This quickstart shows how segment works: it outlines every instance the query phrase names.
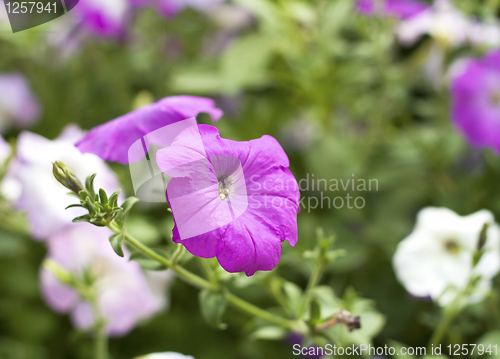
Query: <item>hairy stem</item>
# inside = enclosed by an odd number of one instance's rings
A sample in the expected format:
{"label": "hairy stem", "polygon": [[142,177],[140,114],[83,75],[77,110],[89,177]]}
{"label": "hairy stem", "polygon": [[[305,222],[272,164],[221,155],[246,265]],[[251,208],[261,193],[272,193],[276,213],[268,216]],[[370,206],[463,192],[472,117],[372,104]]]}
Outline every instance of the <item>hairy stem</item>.
{"label": "hairy stem", "polygon": [[[192,285],[196,287],[201,289],[205,289],[214,290],[215,288],[211,283],[204,279],[176,264],[174,265],[169,259],[164,257],[151,249],[139,241],[129,234],[125,232],[125,240],[131,245],[146,255],[150,258],[155,260],[164,265],[165,267],[170,269],[178,275],[182,279]],[[108,226],[114,233],[119,233],[122,231],[116,224],[112,223]]]}
{"label": "hairy stem", "polygon": [[94,332],[95,336],[94,341],[94,359],[108,359],[108,348],[107,337],[105,327],[105,322],[101,315],[98,307],[96,298],[95,297],[91,300],[90,300],[93,310],[95,317],[95,325]]}
{"label": "hairy stem", "polygon": [[[150,258],[157,261],[177,274],[178,277],[190,284],[198,288],[216,291],[220,290],[218,283],[214,283],[215,278],[210,278],[212,282],[206,280],[178,265],[172,263],[169,259],[164,257],[151,249],[139,241],[129,234],[125,232],[125,240],[134,247]],[[296,322],[271,313],[256,306],[238,297],[224,288],[223,293],[228,303],[243,312],[260,318],[270,323],[278,325],[288,329],[303,333],[308,329],[304,322]],[[111,223],[108,227],[115,233],[119,233],[122,231],[115,223]],[[208,271],[208,268],[203,269]]]}
{"label": "hairy stem", "polygon": [[305,314],[310,303],[313,289],[317,286],[321,278],[323,270],[323,263],[319,260],[315,265],[314,269],[309,280],[303,297],[297,314],[297,318],[301,319]]}

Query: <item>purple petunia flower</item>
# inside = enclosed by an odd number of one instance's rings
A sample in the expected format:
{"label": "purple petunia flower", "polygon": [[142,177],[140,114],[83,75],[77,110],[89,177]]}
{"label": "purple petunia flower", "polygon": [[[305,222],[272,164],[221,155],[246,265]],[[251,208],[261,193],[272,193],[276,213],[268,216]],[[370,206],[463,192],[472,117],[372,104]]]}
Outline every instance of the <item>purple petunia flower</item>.
{"label": "purple petunia flower", "polygon": [[129,163],[128,153],[131,146],[146,135],[156,130],[166,126],[192,117],[196,117],[199,113],[207,112],[215,122],[221,117],[223,113],[220,109],[216,108],[213,100],[207,98],[190,96],[175,96],[171,97],[167,97],[155,103],[140,108],[132,112],[92,129],[76,146],[84,153],[92,153],[107,161],[114,161],[124,164]]}
{"label": "purple petunia flower", "polygon": [[[383,0],[380,4],[380,9],[383,15],[395,16],[400,19],[406,19],[419,14],[428,8],[428,4],[415,0]],[[360,0],[355,4],[358,11],[366,15],[372,15],[377,13],[377,6],[379,5],[376,0]]]}
{"label": "purple petunia flower", "polygon": [[252,275],[258,270],[271,270],[278,264],[281,254],[281,242],[288,240],[293,247],[297,241],[297,217],[300,194],[296,180],[288,168],[289,162],[285,152],[274,138],[266,135],[261,138],[247,142],[238,142],[220,138],[217,128],[205,125],[194,125],[181,132],[170,146],[159,150],[156,155],[158,167],[167,175],[172,178],[167,187],[167,198],[173,213],[175,224],[173,231],[173,242],[182,243],[192,255],[208,258],[216,256],[223,268],[229,272],[245,272],[248,276]]}
{"label": "purple petunia flower", "polygon": [[[109,245],[108,237],[113,233],[106,228],[100,228],[84,223],[78,223],[71,226],[49,238],[46,242],[48,246],[48,257],[76,277],[82,280],[85,272],[90,274],[94,280],[94,285],[97,291],[97,301],[100,313],[106,321],[106,328],[109,335],[114,336],[120,336],[126,334],[141,321],[153,315],[166,307],[168,303],[167,289],[173,277],[171,271],[151,272],[143,272],[138,263],[116,255]],[[74,326],[80,329],[89,330],[94,325],[95,315],[89,303],[80,297],[77,291],[59,281],[53,273],[43,267],[40,272],[40,279],[42,295],[48,306],[60,313],[71,313],[71,318]]]}
{"label": "purple petunia flower", "polygon": [[452,106],[451,110],[454,124],[474,147],[490,147],[500,154],[500,50],[490,51],[483,59],[473,59],[464,61],[453,71],[451,84]]}
{"label": "purple petunia flower", "polygon": [[121,35],[125,32],[129,17],[130,3],[126,0],[80,0],[71,13],[75,15],[79,20],[83,28],[95,35],[106,37],[113,37]]}
{"label": "purple petunia flower", "polygon": [[12,124],[18,127],[26,127],[35,123],[40,118],[40,107],[38,101],[32,92],[29,84],[25,77],[19,73],[9,73],[0,75],[0,133],[2,129]]}

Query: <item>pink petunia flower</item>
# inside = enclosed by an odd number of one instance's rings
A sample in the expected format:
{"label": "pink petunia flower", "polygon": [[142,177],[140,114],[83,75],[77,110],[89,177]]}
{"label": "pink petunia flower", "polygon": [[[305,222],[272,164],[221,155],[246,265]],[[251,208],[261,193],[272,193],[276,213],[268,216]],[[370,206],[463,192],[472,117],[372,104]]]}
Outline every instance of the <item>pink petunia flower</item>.
{"label": "pink petunia flower", "polygon": [[[167,289],[173,278],[171,271],[154,272],[150,271],[144,273],[137,262],[129,261],[127,251],[125,259],[116,255],[109,244],[108,238],[112,233],[106,228],[95,227],[86,223],[77,223],[48,238],[46,242],[48,249],[47,258],[52,260],[76,277],[82,280],[85,272],[93,278],[95,287],[97,291],[97,302],[100,314],[106,322],[106,329],[109,336],[124,336],[140,322],[150,317],[168,306]],[[80,329],[89,330],[93,327],[95,320],[95,314],[89,302],[79,296],[78,292],[71,287],[59,281],[53,273],[42,267],[40,274],[40,284],[43,297],[48,306],[60,313],[70,313],[73,325]]]}
{"label": "pink petunia flower", "polygon": [[182,243],[192,255],[208,258],[216,256],[223,268],[229,272],[245,272],[248,276],[252,275],[258,270],[271,270],[278,264],[281,254],[281,242],[288,240],[293,247],[297,241],[297,217],[300,194],[296,180],[288,168],[289,162],[285,153],[277,141],[271,135],[247,142],[238,142],[220,138],[218,130],[212,126],[202,125],[194,125],[181,132],[170,146],[159,150],[156,156],[158,166],[167,176],[172,177],[167,187],[167,198],[173,213],[175,224],[173,231],[173,242]]}

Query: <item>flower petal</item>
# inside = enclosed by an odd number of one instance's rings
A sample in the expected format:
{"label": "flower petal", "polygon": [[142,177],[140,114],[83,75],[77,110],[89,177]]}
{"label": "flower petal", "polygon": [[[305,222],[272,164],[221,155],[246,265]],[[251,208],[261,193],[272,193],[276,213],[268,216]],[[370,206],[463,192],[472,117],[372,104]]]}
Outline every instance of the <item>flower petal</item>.
{"label": "flower petal", "polygon": [[165,98],[153,104],[142,107],[132,112],[92,129],[76,146],[84,153],[92,153],[107,161],[115,161],[124,164],[128,163],[128,151],[135,141],[160,128],[189,118],[195,117],[200,113],[207,112],[215,122],[222,116],[222,111],[216,108],[213,100],[206,98],[190,96],[176,96]]}

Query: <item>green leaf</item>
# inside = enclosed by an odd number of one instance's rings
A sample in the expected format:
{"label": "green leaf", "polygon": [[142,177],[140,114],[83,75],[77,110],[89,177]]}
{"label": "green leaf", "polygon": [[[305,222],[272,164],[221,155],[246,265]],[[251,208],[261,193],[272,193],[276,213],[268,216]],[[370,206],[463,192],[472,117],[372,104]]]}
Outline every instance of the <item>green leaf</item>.
{"label": "green leaf", "polygon": [[285,338],[287,334],[287,330],[281,327],[275,326],[266,326],[261,328],[260,328],[253,332],[250,336],[251,339],[276,340],[279,340]]}
{"label": "green leaf", "polygon": [[309,322],[313,325],[318,324],[321,320],[321,310],[320,306],[316,300],[312,300],[310,304],[310,317]]}
{"label": "green leaf", "polygon": [[130,258],[131,261],[136,261],[143,269],[148,270],[163,270],[167,268],[162,264],[155,260],[148,257],[147,257],[141,253],[137,252],[138,253],[133,253]]}
{"label": "green leaf", "polygon": [[293,314],[297,314],[301,305],[302,297],[302,289],[297,285],[291,282],[284,282],[283,285],[283,289],[287,299],[287,303],[288,307]]}
{"label": "green leaf", "polygon": [[83,205],[79,204],[73,204],[68,206],[64,209],[67,209],[77,207],[85,208]]}
{"label": "green leaf", "polygon": [[116,220],[119,225],[123,226],[128,215],[133,206],[138,202],[139,202],[139,199],[135,197],[128,197],[120,207],[124,210],[117,214]]}
{"label": "green leaf", "polygon": [[113,193],[110,197],[108,202],[110,207],[113,208],[117,207],[117,203],[118,197],[121,192],[121,189],[119,189]]}
{"label": "green leaf", "polygon": [[88,214],[82,216],[80,216],[73,219],[72,222],[90,222],[92,218],[92,216]]}
{"label": "green leaf", "polygon": [[123,232],[112,235],[109,239],[113,249],[118,256],[123,257],[124,257],[123,248],[122,250],[122,245],[124,241],[124,232]]}
{"label": "green leaf", "polygon": [[205,320],[212,326],[219,329],[224,329],[228,326],[222,322],[222,317],[226,309],[227,304],[224,295],[220,292],[215,292],[205,289],[200,292],[199,299],[201,312]]}
{"label": "green leaf", "polygon": [[[486,349],[491,345],[491,347],[496,347],[494,346],[500,343],[500,330],[494,330],[489,332],[488,332],[480,337],[477,342],[478,345],[483,344],[485,350]],[[495,350],[497,349],[493,348],[491,355],[486,355],[485,357],[493,359],[500,359],[500,353]],[[473,356],[476,357],[480,357],[478,349],[476,347],[476,351],[475,351]]]}
{"label": "green leaf", "polygon": [[79,200],[82,198],[77,194],[73,192],[68,192],[67,195],[77,198]]}
{"label": "green leaf", "polygon": [[95,198],[94,184],[94,180],[97,174],[96,173],[92,175],[87,177],[85,182],[85,186],[87,190],[91,197],[91,198]]}
{"label": "green leaf", "polygon": [[108,204],[108,198],[105,191],[101,188],[99,191],[99,195],[101,204],[106,205]]}

